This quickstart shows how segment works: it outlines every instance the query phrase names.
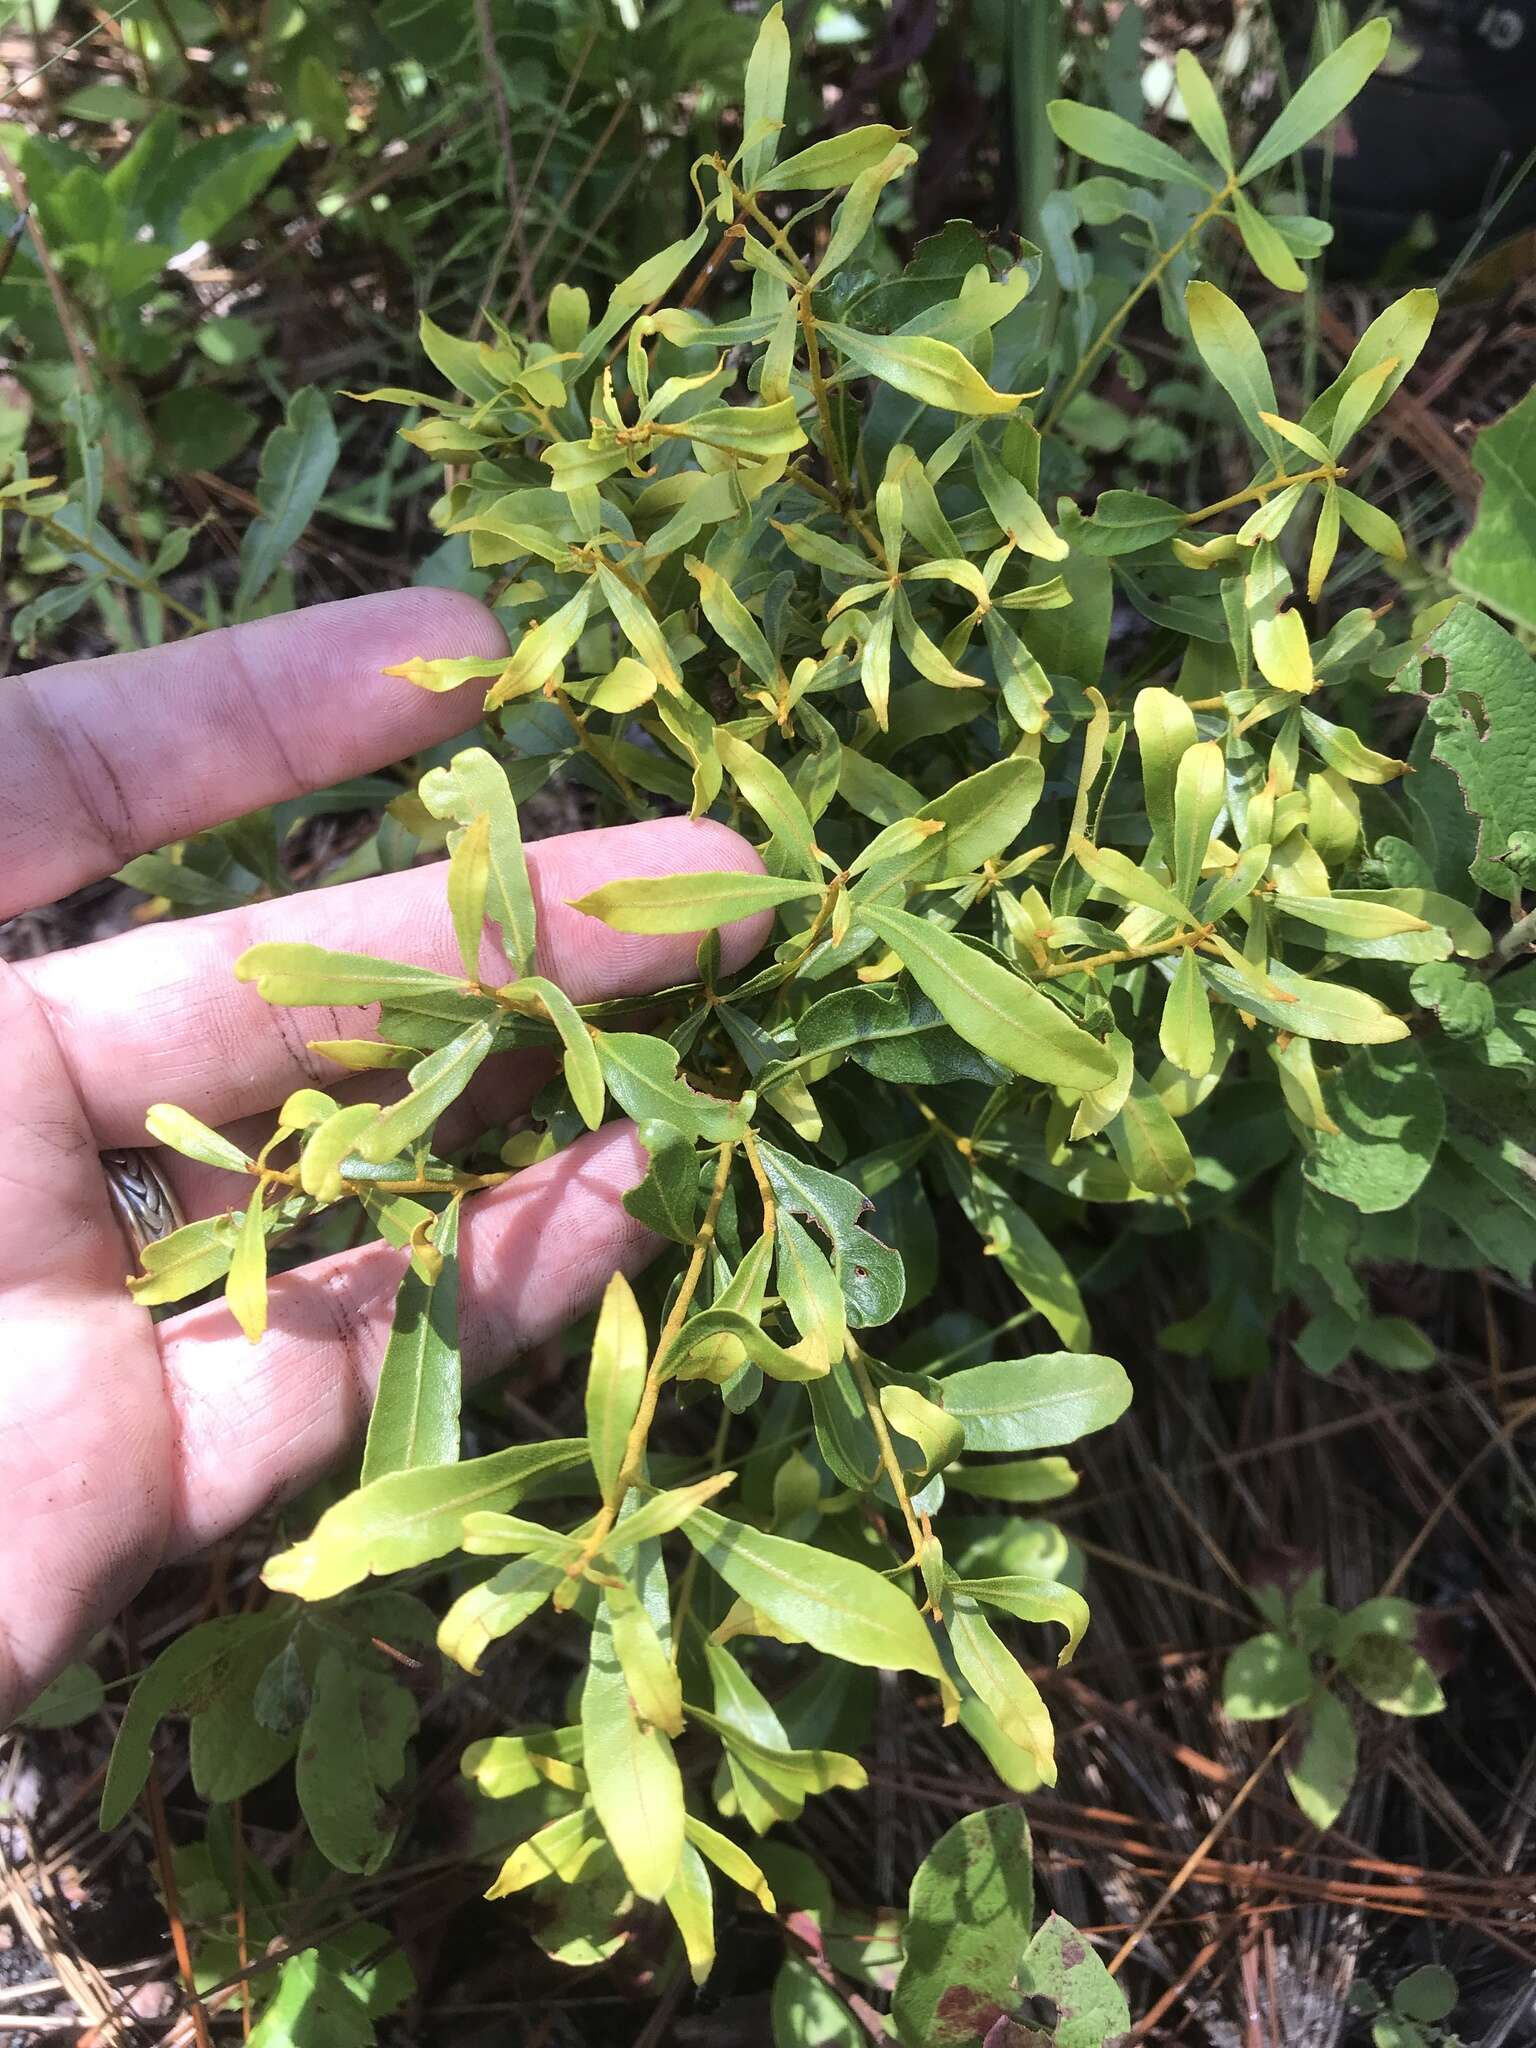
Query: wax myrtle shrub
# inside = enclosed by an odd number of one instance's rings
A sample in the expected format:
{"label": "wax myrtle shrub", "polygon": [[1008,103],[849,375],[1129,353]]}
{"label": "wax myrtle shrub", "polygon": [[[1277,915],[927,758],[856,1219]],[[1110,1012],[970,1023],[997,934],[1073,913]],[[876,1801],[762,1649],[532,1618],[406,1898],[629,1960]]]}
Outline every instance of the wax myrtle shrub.
{"label": "wax myrtle shrub", "polygon": [[[486,683],[484,726],[391,807],[412,846],[441,847],[462,972],[265,944],[236,965],[274,1005],[378,1005],[377,1037],[316,1042],[343,1073],[403,1069],[405,1091],[358,1103],[304,1088],[253,1158],[169,1104],[151,1114],[152,1137],[252,1184],[242,1205],[152,1244],[132,1291],[151,1308],[218,1284],[250,1337],[264,1333],[269,1246],[339,1210],[408,1254],[357,1485],[322,1503],[266,1567],[267,1605],[190,1630],[155,1661],[126,1710],[104,1796],[108,1823],[135,1800],[162,1715],[189,1713],[194,1786],[222,1806],[291,1764],[316,1854],[353,1874],[379,1870],[396,1840],[419,1708],[401,1666],[489,1670],[514,1630],[542,1631],[573,1676],[561,1715],[475,1740],[461,1758],[497,1900],[537,1892],[536,1937],[565,1962],[602,1962],[658,1906],[700,1982],[714,1959],[716,1907],[746,1895],[802,1930],[772,1995],[777,2040],[847,2039],[885,1995],[904,2043],[1050,2040],[1086,2048],[1126,2029],[1125,2000],[1090,1944],[1035,1907],[1018,1805],[968,1816],[919,1868],[907,1918],[849,1938],[822,1880],[775,1835],[817,1797],[862,1791],[871,1712],[896,1675],[1021,1795],[1056,1781],[1052,1720],[1023,1655],[1071,1657],[1088,1625],[1081,1559],[1047,1521],[1018,1519],[1078,1484],[1063,1447],[1117,1420],[1132,1383],[1094,1334],[1147,1260],[1183,1270],[1188,1314],[1152,1337],[1229,1375],[1256,1371],[1291,1300],[1308,1304],[1301,1354],[1320,1373],[1354,1351],[1397,1370],[1427,1363],[1411,1333],[1371,1311],[1371,1260],[1490,1261],[1524,1280],[1536,1245],[1528,1144],[1536,989],[1505,911],[1533,881],[1531,660],[1501,625],[1454,599],[1416,618],[1327,602],[1341,547],[1393,564],[1405,549],[1393,520],[1349,487],[1350,459],[1424,344],[1433,295],[1415,291],[1373,321],[1335,382],[1290,420],[1253,326],[1199,267],[1208,231],[1232,229],[1281,288],[1309,239],[1246,195],[1339,111],[1383,53],[1371,27],[1327,58],[1240,163],[1197,66],[1180,77],[1208,161],[1187,161],[1102,111],[1052,110],[1067,143],[1138,181],[1093,177],[1144,228],[1177,189],[1186,213],[1131,291],[1158,294],[1251,444],[1250,482],[1193,508],[1118,488],[1085,505],[1053,492],[1053,418],[1119,344],[1125,307],[1088,328],[1054,319],[1038,256],[953,225],[893,276],[862,260],[872,222],[914,152],[885,126],[781,150],[789,42],[774,8],[750,58],[741,150],[696,165],[699,226],[620,282],[598,314],[580,289],[555,290],[545,332],[424,337],[443,388],[362,393],[418,411],[410,440],[445,466],[435,517],[496,580],[511,656],[469,663],[423,648],[400,687]],[[626,1204],[668,1247],[637,1285],[615,1275],[580,1346],[586,1429],[462,1458],[455,1255],[462,1205],[619,1112],[635,1120],[650,1166]],[[733,821],[758,843],[762,870],[607,882],[575,907],[621,933],[702,933],[694,978],[651,999],[577,1006],[543,976],[517,806],[561,774],[611,819],[682,809]],[[1338,1615],[1317,1596],[1259,1603],[1268,1631],[1231,1660],[1229,1712],[1347,1717],[1336,1675],[1388,1713],[1432,1708],[1401,1600]],[[507,1047],[543,1047],[555,1070],[527,1122],[446,1151],[433,1134],[484,1060]],[[1024,1355],[964,1364],[939,1313],[985,1256],[1016,1288]],[[680,282],[696,260],[743,270],[747,308],[717,323]],[[718,928],[767,911],[775,930],[756,964],[724,974]],[[1321,1826],[1348,1790],[1300,1764],[1291,1782]],[[364,2012],[356,1956],[304,1952]]]}

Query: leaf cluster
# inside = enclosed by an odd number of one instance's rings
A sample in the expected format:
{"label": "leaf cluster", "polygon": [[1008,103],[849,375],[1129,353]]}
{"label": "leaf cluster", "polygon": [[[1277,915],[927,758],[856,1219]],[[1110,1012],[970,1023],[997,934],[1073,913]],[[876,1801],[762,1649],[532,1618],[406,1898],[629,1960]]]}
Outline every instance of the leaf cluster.
{"label": "leaf cluster", "polygon": [[[1371,1313],[1368,1266],[1413,1227],[1423,1257],[1487,1256],[1524,1279],[1536,1253],[1536,1206],[1523,1139],[1536,995],[1479,915],[1528,872],[1513,769],[1473,746],[1479,722],[1531,739],[1530,659],[1499,625],[1462,605],[1402,625],[1328,602],[1348,542],[1389,564],[1406,552],[1396,525],[1343,479],[1428,335],[1433,295],[1411,292],[1373,321],[1333,384],[1289,419],[1256,330],[1226,292],[1196,279],[1171,310],[1249,441],[1251,481],[1193,510],[1132,490],[1052,497],[1053,419],[1079,381],[1037,319],[1038,252],[994,250],[966,229],[884,281],[860,255],[913,150],[884,124],[782,150],[789,40],[776,6],[750,56],[740,148],[694,164],[699,224],[618,282],[604,307],[561,285],[537,334],[490,321],[483,340],[421,326],[442,389],[363,393],[413,410],[405,438],[445,467],[433,519],[496,579],[511,655],[473,664],[425,651],[398,671],[403,688],[487,684],[478,741],[433,764],[395,818],[414,843],[443,848],[458,973],[270,943],[236,969],[278,1006],[377,1006],[377,1036],[318,1046],[348,1071],[405,1070],[405,1093],[368,1103],[300,1090],[252,1156],[167,1105],[151,1121],[160,1141],[249,1178],[247,1206],[151,1246],[135,1295],[164,1304],[222,1280],[234,1315],[261,1336],[269,1243],[320,1212],[350,1209],[408,1254],[358,1485],[266,1567],[275,1608],[198,1658],[173,1645],[129,1708],[107,1803],[122,1812],[159,1713],[234,1714],[262,1761],[314,1724],[319,1778],[304,1799],[317,1842],[344,1869],[376,1867],[410,1729],[383,1676],[327,1641],[381,1576],[433,1565],[453,1575],[436,1649],[469,1672],[541,1610],[569,1635],[580,1674],[563,1723],[500,1733],[465,1753],[466,1778],[529,1822],[500,1857],[493,1898],[542,1887],[572,1960],[593,1961],[633,1900],[663,1908],[699,1981],[711,1969],[720,1884],[774,1908],[772,1831],[831,1790],[858,1791],[870,1672],[907,1673],[922,1710],[961,1726],[1016,1791],[1055,1782],[1052,1720],[1015,1628],[1059,1627],[1065,1663],[1088,1625],[1080,1559],[1055,1529],[1009,1516],[1076,1486],[1062,1448],[1118,1419],[1132,1382],[1095,1344],[1096,1292],[1176,1250],[1191,1308],[1158,1337],[1228,1373],[1251,1370],[1293,1296],[1313,1306],[1297,1349],[1321,1373],[1352,1351],[1401,1370],[1429,1364],[1413,1331]],[[615,1114],[633,1119],[650,1165],[627,1205],[669,1248],[644,1282],[610,1281],[585,1351],[585,1435],[460,1459],[456,1252],[462,1207]],[[574,906],[615,932],[701,934],[694,978],[647,1004],[575,1005],[542,975],[518,806],[558,774],[612,818],[681,810],[731,821],[757,845],[762,870],[608,881]],[[1387,1713],[1440,1704],[1402,1601],[1336,1614],[1318,1598],[1279,1604],[1228,1665],[1228,1712],[1303,1717],[1292,1789],[1321,1826],[1337,1817],[1354,1765],[1349,1722],[1315,1656]],[[1158,284],[1227,210],[1268,275],[1310,253],[1255,211],[1243,188],[1337,113],[1381,54],[1373,26],[1322,65],[1239,171],[1193,74],[1182,84],[1211,174],[1108,118],[1058,111],[1058,133],[1097,160],[1208,195],[1137,289]],[[1113,1980],[1062,1922],[1038,1930],[1001,1853],[998,1910],[1019,1922],[995,1992],[1038,2001],[1021,2027],[1085,2048],[1125,2021]],[[963,1362],[934,1326],[941,1250],[989,1269],[1040,1347]],[[962,1930],[943,1843],[919,1876],[895,2006],[916,2041]],[[441,1124],[489,1057],[532,1045],[556,1067],[528,1130],[448,1141]],[[700,259],[739,267],[748,310],[713,321],[681,282]],[[757,963],[724,975],[719,930],[752,914],[773,927]],[[780,2038],[806,2038],[825,1989],[791,1965]],[[1423,713],[1407,754],[1389,731]]]}

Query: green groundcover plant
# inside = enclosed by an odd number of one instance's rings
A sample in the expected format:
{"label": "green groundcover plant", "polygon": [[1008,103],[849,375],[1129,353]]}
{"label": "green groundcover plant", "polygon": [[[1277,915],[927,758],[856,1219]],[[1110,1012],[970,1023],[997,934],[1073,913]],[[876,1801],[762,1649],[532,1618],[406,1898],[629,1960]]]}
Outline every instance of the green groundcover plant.
{"label": "green groundcover plant", "polygon": [[[1304,1361],[1326,1373],[1351,1352],[1403,1370],[1430,1362],[1414,1332],[1370,1311],[1370,1262],[1490,1263],[1529,1278],[1536,1208],[1520,1133],[1536,1031],[1536,972],[1483,922],[1534,883],[1532,662],[1501,625],[1456,599],[1414,620],[1328,602],[1341,540],[1390,565],[1404,553],[1396,525],[1348,484],[1351,461],[1426,341],[1434,296],[1413,291],[1374,320],[1336,380],[1290,420],[1249,320],[1199,269],[1207,232],[1235,233],[1276,287],[1295,288],[1319,227],[1255,197],[1267,174],[1338,114],[1383,54],[1384,26],[1358,31],[1318,68],[1241,163],[1199,67],[1180,60],[1182,98],[1206,157],[1187,160],[1110,113],[1053,107],[1061,139],[1094,162],[1093,207],[1146,244],[1132,287],[1064,320],[1041,308],[1040,258],[952,225],[895,276],[862,261],[871,223],[914,152],[883,125],[780,152],[790,42],[775,7],[750,59],[740,151],[695,165],[701,222],[592,307],[579,289],[555,290],[544,335],[422,336],[449,390],[365,393],[419,411],[407,437],[446,467],[436,522],[497,577],[510,658],[408,662],[400,688],[487,683],[484,728],[392,808],[407,843],[442,846],[461,974],[274,943],[236,966],[274,1005],[379,1005],[377,1038],[324,1044],[340,1071],[405,1070],[407,1093],[376,1105],[300,1090],[255,1158],[168,1105],[150,1119],[155,1139],[252,1180],[249,1204],[151,1245],[133,1292],[155,1306],[218,1284],[250,1337],[263,1333],[268,1246],[322,1211],[344,1208],[409,1252],[358,1483],[267,1565],[268,1604],[191,1630],[161,1654],[128,1705],[104,1794],[108,1824],[130,1810],[162,1715],[188,1711],[196,1789],[227,1803],[291,1763],[316,1851],[343,1871],[372,1873],[392,1850],[418,1706],[376,1641],[436,1649],[468,1672],[545,1608],[578,1675],[565,1721],[476,1741],[462,1771],[486,1802],[497,1899],[540,1886],[549,1952],[577,1964],[611,1955],[638,1900],[664,1906],[699,1981],[712,1967],[716,1890],[775,1909],[775,1883],[826,1933],[833,1908],[770,1833],[821,1794],[860,1791],[874,1672],[906,1674],[918,1709],[959,1726],[1021,1794],[1056,1780],[1050,1713],[1014,1646],[1069,1659],[1089,1625],[1079,1558],[1037,1510],[1078,1483],[1062,1448],[1115,1422],[1132,1396],[1127,1372],[1095,1348],[1091,1301],[1172,1252],[1187,1275],[1189,1315],[1157,1338],[1229,1375],[1262,1365],[1276,1318],[1300,1296]],[[650,1169],[627,1204],[670,1248],[638,1285],[611,1280],[587,1351],[584,1435],[461,1457],[455,1249],[462,1204],[619,1112],[636,1120]],[[906,2044],[1049,2040],[1089,2048],[1129,2024],[1115,1980],[1063,1921],[1035,1926],[1023,1817],[1013,1806],[963,1820],[919,1871],[908,1928],[854,1966]],[[757,841],[763,870],[607,883],[576,907],[620,933],[703,933],[695,978],[654,1000],[577,1007],[542,975],[517,806],[560,772],[613,819],[681,808],[730,820]],[[1108,357],[1136,300],[1156,292],[1251,444],[1251,481],[1194,509],[1125,489],[1052,504],[1054,417]],[[1259,1601],[1271,1631],[1233,1658],[1231,1712],[1309,1715],[1315,1763],[1291,1773],[1309,1817],[1337,1817],[1348,1716],[1319,1654],[1387,1712],[1437,1705],[1401,1600],[1338,1615],[1314,1599]],[[963,1365],[938,1330],[936,1204],[1005,1275],[1051,1348]],[[486,1057],[541,1046],[559,1063],[528,1126],[447,1155],[433,1132]],[[864,2039],[801,1939],[774,1992],[779,2041]],[[382,1992],[351,1952],[309,1949],[270,2013],[331,1990],[366,2038]],[[713,234],[751,298],[726,324],[672,298]],[[717,927],[768,910],[775,933],[756,966],[722,976]],[[216,1895],[228,1854],[211,1835],[200,1877]],[[488,976],[487,921],[508,963]]]}

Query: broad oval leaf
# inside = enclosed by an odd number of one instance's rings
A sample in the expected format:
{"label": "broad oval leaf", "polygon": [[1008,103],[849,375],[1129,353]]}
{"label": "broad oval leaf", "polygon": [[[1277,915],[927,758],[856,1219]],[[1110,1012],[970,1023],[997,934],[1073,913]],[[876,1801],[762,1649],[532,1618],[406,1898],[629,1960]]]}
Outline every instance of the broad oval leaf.
{"label": "broad oval leaf", "polygon": [[1115,1422],[1131,1402],[1131,1382],[1118,1362],[1100,1354],[1060,1352],[989,1363],[945,1376],[941,1383],[946,1413],[963,1424],[968,1451],[1032,1451],[1066,1444]]}

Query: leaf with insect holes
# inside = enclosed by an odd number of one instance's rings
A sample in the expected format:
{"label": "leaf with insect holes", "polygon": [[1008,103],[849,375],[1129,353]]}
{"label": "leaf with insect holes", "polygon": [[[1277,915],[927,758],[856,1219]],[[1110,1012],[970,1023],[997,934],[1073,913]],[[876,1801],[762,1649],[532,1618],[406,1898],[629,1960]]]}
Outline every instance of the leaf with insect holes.
{"label": "leaf with insect holes", "polygon": [[1129,2034],[1130,2014],[1125,1995],[1100,1956],[1062,1916],[1053,1912],[1035,1934],[1020,1963],[1020,1982],[1036,1996],[1053,2002],[1059,2016],[1051,2036],[1055,2048],[1111,2048]]}
{"label": "leaf with insect holes", "polygon": [[1017,1962],[1027,1945],[1034,1917],[1032,1846],[1027,1820],[1018,1806],[995,1806],[964,1815],[928,1850],[911,1883],[903,1961],[893,1994],[892,2013],[897,2039],[909,2048],[966,2048],[1006,2018],[1013,2005]]}

